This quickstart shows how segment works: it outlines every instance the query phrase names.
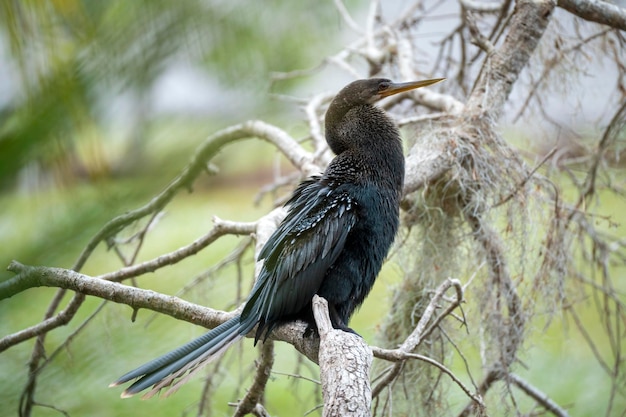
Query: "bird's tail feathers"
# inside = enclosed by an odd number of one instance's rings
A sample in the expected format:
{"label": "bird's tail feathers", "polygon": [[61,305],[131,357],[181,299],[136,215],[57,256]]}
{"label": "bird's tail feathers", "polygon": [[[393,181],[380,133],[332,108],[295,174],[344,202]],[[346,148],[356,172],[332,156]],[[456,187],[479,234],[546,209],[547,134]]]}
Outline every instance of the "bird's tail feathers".
{"label": "bird's tail feathers", "polygon": [[132,396],[152,386],[154,387],[142,398],[151,398],[163,388],[170,387],[166,394],[168,395],[175,391],[180,385],[187,381],[189,375],[185,376],[188,371],[193,374],[218,357],[230,346],[245,335],[251,329],[242,329],[240,323],[240,316],[236,316],[220,325],[196,339],[129,372],[110,385],[111,387],[119,385],[134,379],[139,378],[120,395],[124,398]]}
{"label": "bird's tail feathers", "polygon": [[240,340],[243,336],[233,332],[229,337],[213,349],[209,350],[197,358],[186,364],[179,370],[164,378],[153,386],[154,387],[140,398],[145,399],[149,399],[163,389],[168,388],[163,394],[164,398],[172,395],[193,376],[214,360],[218,358],[235,343]]}

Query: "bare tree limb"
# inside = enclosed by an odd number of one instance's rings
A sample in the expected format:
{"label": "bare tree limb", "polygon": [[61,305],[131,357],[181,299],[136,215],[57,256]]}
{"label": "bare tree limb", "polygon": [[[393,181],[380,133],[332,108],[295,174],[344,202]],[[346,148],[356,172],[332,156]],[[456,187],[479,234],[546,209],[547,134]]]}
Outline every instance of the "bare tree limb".
{"label": "bare tree limb", "polygon": [[[29,266],[13,261],[10,266],[11,271],[18,273],[18,278],[26,281],[35,286],[44,286],[68,289],[84,295],[88,295],[127,305],[134,309],[147,309],[171,316],[178,319],[207,327],[214,327],[231,317],[232,313],[225,313],[184,301],[178,298],[153,291],[142,289],[121,284],[97,277],[92,277],[67,269],[47,267]],[[0,342],[0,351],[7,347],[3,338]]]}
{"label": "bare tree limb", "polygon": [[465,0],[459,0],[460,4],[465,8],[472,11],[484,13],[493,13],[498,12],[502,9],[502,4],[496,1],[487,1]]}
{"label": "bare tree limb", "polygon": [[340,14],[344,21],[351,30],[358,34],[362,34],[362,30],[357,23],[353,20],[345,6],[342,0],[334,0],[335,6]]}
{"label": "bare tree limb", "polygon": [[[472,36],[472,42],[485,52],[488,57],[495,53],[495,47],[491,41],[485,36],[481,33],[477,25],[475,17],[472,13],[468,12],[465,20],[470,32]],[[499,4],[497,10],[499,10],[501,6]]]}
{"label": "bare tree limb", "polygon": [[[420,344],[431,329],[438,325],[444,317],[448,314],[462,302],[463,296],[463,290],[459,280],[448,278],[437,288],[414,330],[396,350],[399,352],[410,353],[414,351]],[[378,396],[381,392],[384,389],[395,380],[400,372],[402,365],[401,361],[394,365],[391,369],[372,390],[372,397]],[[438,315],[431,323],[431,320],[445,293],[449,288],[454,288],[456,292],[456,298],[445,311],[444,314]]]}
{"label": "bare tree limb", "polygon": [[[47,317],[36,325],[27,328],[19,331],[11,335],[6,336],[0,339],[0,352],[1,352],[12,346],[36,336],[41,335],[53,329],[66,324],[71,320],[85,298],[83,294],[76,294],[71,300],[65,308],[55,315],[46,315]],[[42,345],[42,342],[38,341],[35,344],[36,347]],[[34,368],[38,368],[38,363]]]}
{"label": "bare tree limb", "polygon": [[[40,286],[47,286],[67,289],[78,292],[81,297],[88,295],[95,296],[102,299],[128,305],[134,309],[142,308],[168,315],[172,317],[208,328],[212,328],[233,317],[236,312],[225,312],[194,304],[172,296],[166,295],[150,290],[146,290],[108,281],[99,277],[90,277],[71,270],[59,268],[26,266],[14,261],[11,265],[11,270],[19,273],[20,278]],[[285,340],[310,359],[317,363],[318,342],[316,338],[303,338],[307,325],[303,322],[291,322],[276,328],[267,340]],[[43,321],[36,326],[0,339],[0,352],[26,339],[41,333],[41,328],[47,329],[47,321]]]}
{"label": "bare tree limb", "polygon": [[550,18],[555,6],[555,0],[519,0],[509,26],[509,31],[503,44],[488,57],[482,67],[481,72],[467,102],[467,109],[470,114],[488,114],[492,120],[497,120],[516,80],[532,55],[548,25]]}
{"label": "bare tree limb", "polygon": [[538,389],[517,375],[512,373],[509,373],[506,379],[513,383],[525,393],[546,409],[548,411],[558,417],[569,417],[569,413],[555,402],[543,392]]}
{"label": "bare tree limb", "polygon": [[340,330],[334,329],[331,323],[328,311],[328,305],[325,299],[315,295],[313,299],[313,310],[320,337],[319,361],[324,403],[323,417],[342,417],[346,416],[365,417],[371,415],[371,391],[369,381],[369,372],[373,357],[371,349],[360,336]]}
{"label": "bare tree limb", "polygon": [[410,359],[414,359],[422,361],[434,366],[446,374],[463,390],[465,394],[473,400],[481,409],[486,408],[481,398],[473,393],[471,391],[453,372],[442,364],[433,359],[423,355],[405,352],[399,349],[384,349],[376,347],[372,347],[374,357],[389,361],[398,362]]}
{"label": "bare tree limb", "polygon": [[[117,282],[133,277],[139,276],[149,272],[153,272],[158,269],[168,265],[172,265],[195,254],[212,243],[220,237],[229,234],[250,234],[256,230],[256,223],[241,223],[224,221],[214,217],[215,226],[209,233],[188,245],[168,254],[162,255],[153,260],[144,262],[136,265],[126,267],[114,272],[108,273],[97,277],[102,280]],[[55,287],[56,282],[51,285],[43,285],[39,279],[41,275],[33,274],[29,274],[21,275],[24,268],[18,262],[13,261],[7,269],[13,272],[21,274],[0,284],[0,299],[8,298],[29,288],[40,286],[50,286]],[[65,287],[59,285],[60,289]],[[81,292],[80,290],[73,289],[76,291]]]}
{"label": "bare tree limb", "polygon": [[436,138],[425,143],[423,139],[412,147],[406,158],[406,170],[403,194],[406,196],[422,188],[429,183],[437,178],[439,178],[452,167],[456,159],[454,152],[455,148],[454,141],[455,131],[451,129],[442,129],[431,134]]}
{"label": "bare tree limb", "polygon": [[[494,325],[498,332],[499,348],[498,356],[493,363],[487,365],[489,371],[479,386],[478,393],[482,398],[494,383],[506,377],[512,364],[517,358],[518,350],[522,342],[525,329],[526,319],[520,298],[514,283],[509,273],[507,261],[497,233],[478,216],[466,213],[470,225],[475,239],[483,248],[489,271],[490,286],[493,290],[493,302],[498,308],[490,308],[493,318],[498,322]],[[461,413],[461,417],[470,415],[475,409],[475,403],[469,403]],[[498,307],[503,303],[505,307]],[[504,312],[497,311],[501,308]]]}
{"label": "bare tree limb", "polygon": [[72,269],[80,270],[97,245],[102,241],[118,233],[122,228],[147,215],[159,211],[182,189],[191,187],[193,182],[200,173],[204,171],[209,160],[224,146],[235,141],[247,138],[257,137],[274,144],[287,158],[291,163],[307,176],[320,171],[319,167],[314,165],[312,155],[306,151],[292,138],[282,130],[265,122],[252,120],[221,130],[210,136],[197,148],[190,161],[180,174],[160,193],[147,204],[137,209],[116,217],[106,224],[88,243]]}
{"label": "bare tree limb", "polygon": [[626,9],[605,1],[599,0],[558,0],[557,5],[571,13],[583,19],[594,22],[610,26],[617,29],[626,30]]}

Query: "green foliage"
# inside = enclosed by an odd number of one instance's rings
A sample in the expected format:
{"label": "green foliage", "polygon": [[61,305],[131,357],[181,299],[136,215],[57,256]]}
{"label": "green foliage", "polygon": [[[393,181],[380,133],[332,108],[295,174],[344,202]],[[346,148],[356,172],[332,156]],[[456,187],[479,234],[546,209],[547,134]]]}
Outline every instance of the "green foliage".
{"label": "green foliage", "polygon": [[[331,51],[333,31],[327,29],[335,15],[334,10],[311,3],[271,1],[267,2],[226,1],[206,2],[187,0],[175,4],[162,0],[124,1],[59,0],[50,2],[8,1],[0,3],[0,42],[4,41],[11,52],[8,68],[12,68],[18,93],[0,112],[0,188],[10,186],[21,169],[33,161],[45,169],[67,162],[73,152],[74,142],[84,139],[82,132],[86,127],[95,126],[104,131],[110,130],[107,112],[117,105],[116,98],[122,94],[147,99],[153,86],[169,65],[181,61],[201,69],[222,84],[214,99],[217,104],[223,99],[219,95],[228,89],[246,90],[246,97],[265,100],[271,71],[282,71],[311,66],[318,62],[318,57]],[[133,122],[139,132],[148,120],[138,117]],[[151,118],[149,101],[142,112]],[[291,82],[282,84],[283,89],[295,84]],[[131,161],[129,166],[141,161]]]}

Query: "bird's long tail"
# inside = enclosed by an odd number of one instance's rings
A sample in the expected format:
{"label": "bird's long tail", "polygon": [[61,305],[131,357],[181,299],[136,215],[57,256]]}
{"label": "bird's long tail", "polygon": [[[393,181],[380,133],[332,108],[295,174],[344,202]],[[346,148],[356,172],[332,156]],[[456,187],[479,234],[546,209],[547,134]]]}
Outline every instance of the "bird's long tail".
{"label": "bird's long tail", "polygon": [[121,394],[122,398],[132,396],[152,386],[154,387],[142,398],[150,398],[164,388],[170,387],[166,394],[167,395],[173,392],[181,385],[186,382],[189,377],[222,353],[230,346],[249,332],[248,326],[241,326],[239,315],[218,326],[202,336],[166,354],[155,359],[124,375],[109,386],[117,386],[136,378],[141,378],[136,381]]}

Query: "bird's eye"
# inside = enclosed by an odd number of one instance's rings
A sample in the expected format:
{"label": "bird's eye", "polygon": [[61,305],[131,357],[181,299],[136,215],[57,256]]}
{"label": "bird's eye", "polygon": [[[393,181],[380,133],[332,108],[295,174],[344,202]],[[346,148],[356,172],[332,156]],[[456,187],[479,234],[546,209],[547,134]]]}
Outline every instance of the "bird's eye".
{"label": "bird's eye", "polygon": [[387,90],[389,88],[390,84],[389,82],[381,82],[378,86],[378,91],[381,92]]}

